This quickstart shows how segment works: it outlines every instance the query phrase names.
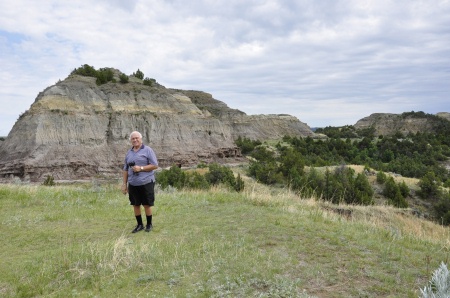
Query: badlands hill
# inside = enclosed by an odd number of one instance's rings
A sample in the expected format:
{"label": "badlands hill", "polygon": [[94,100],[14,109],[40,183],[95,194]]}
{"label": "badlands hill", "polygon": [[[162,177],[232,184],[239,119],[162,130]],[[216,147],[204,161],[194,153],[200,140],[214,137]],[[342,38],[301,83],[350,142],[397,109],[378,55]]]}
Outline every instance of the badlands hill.
{"label": "badlands hill", "polygon": [[450,121],[450,113],[444,112],[437,113],[436,115],[426,114],[422,112],[406,112],[401,114],[381,113],[374,113],[367,117],[361,119],[353,126],[357,129],[362,129],[373,128],[376,135],[392,135],[398,132],[404,135],[411,133],[414,134],[418,132],[424,132],[433,133],[441,127],[443,122]]}
{"label": "badlands hill", "polygon": [[247,115],[241,111],[229,108],[226,104],[201,91],[190,91],[166,88],[156,83],[150,86],[143,84],[142,80],[131,76],[128,83],[119,83],[120,71],[113,69],[116,80],[100,85],[96,85],[96,78],[71,74],[65,79],[39,93],[35,101],[27,111],[21,115],[4,141],[0,143],[0,179],[8,179],[13,176],[34,181],[42,181],[48,174],[59,180],[88,179],[95,176],[119,176],[124,156],[130,146],[128,139],[131,132],[138,129],[143,135],[144,143],[150,145],[157,154],[160,166],[165,167],[175,164],[183,166],[194,165],[200,162],[214,162],[229,163],[239,161],[243,158],[235,143],[238,136],[261,140],[278,139],[286,135],[302,137],[315,135],[310,128],[292,115]]}

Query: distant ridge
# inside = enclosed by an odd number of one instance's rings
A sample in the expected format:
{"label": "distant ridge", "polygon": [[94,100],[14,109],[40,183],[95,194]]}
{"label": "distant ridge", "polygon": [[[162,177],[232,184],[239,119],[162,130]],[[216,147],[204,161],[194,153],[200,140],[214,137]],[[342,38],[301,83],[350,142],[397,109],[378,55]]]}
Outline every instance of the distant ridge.
{"label": "distant ridge", "polygon": [[406,135],[410,133],[425,132],[433,133],[442,126],[442,121],[450,121],[450,113],[445,112],[437,113],[436,115],[428,114],[421,112],[406,112],[401,114],[383,113],[374,113],[367,117],[361,119],[353,126],[357,129],[373,128],[375,135],[392,135],[398,132],[404,135]]}

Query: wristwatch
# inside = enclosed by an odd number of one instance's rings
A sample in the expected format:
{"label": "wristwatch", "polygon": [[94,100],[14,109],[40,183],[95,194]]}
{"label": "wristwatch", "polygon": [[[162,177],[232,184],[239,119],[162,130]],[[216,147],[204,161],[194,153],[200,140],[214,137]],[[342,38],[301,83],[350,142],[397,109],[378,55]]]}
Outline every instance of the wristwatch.
{"label": "wristwatch", "polygon": [[142,171],[145,169],[141,166],[140,169]]}

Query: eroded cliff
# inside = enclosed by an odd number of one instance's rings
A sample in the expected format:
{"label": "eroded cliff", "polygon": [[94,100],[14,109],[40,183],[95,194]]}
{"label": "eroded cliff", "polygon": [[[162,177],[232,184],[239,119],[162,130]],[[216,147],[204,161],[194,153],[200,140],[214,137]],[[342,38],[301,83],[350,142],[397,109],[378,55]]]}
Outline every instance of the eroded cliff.
{"label": "eroded cliff", "polygon": [[439,128],[441,121],[448,121],[448,113],[443,112],[435,115],[427,114],[420,112],[406,112],[401,114],[383,113],[375,113],[361,119],[353,126],[357,129],[362,129],[373,128],[375,135],[392,135],[396,133],[401,133],[402,135],[413,134],[420,132],[425,132],[432,133]]}
{"label": "eroded cliff", "polygon": [[291,115],[255,115],[249,116],[239,110],[231,109],[224,103],[215,99],[211,95],[204,92],[169,89],[157,84],[148,87],[134,77],[126,84],[112,82],[98,86],[94,78],[75,75],[71,75],[66,79],[49,87],[39,94],[29,110],[20,117],[6,139],[0,143],[0,178],[8,178],[12,175],[38,182],[48,175],[52,175],[56,179],[87,179],[94,176],[118,176],[120,172],[125,152],[130,147],[128,139],[130,132],[137,130],[143,134],[144,143],[149,145],[156,151],[161,167],[179,164],[186,166],[204,162],[234,162],[243,159],[234,141],[239,136],[262,140],[277,139],[285,135],[298,136],[310,136],[314,135],[308,126]]}

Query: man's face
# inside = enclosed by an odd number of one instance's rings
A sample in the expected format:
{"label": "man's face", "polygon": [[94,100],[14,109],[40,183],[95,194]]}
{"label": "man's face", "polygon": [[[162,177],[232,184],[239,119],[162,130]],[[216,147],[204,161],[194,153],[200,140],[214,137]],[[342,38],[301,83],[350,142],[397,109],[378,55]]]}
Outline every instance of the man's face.
{"label": "man's face", "polygon": [[136,148],[141,146],[142,144],[142,138],[140,138],[138,134],[132,134],[130,140],[131,138],[131,143],[133,147],[137,147]]}

